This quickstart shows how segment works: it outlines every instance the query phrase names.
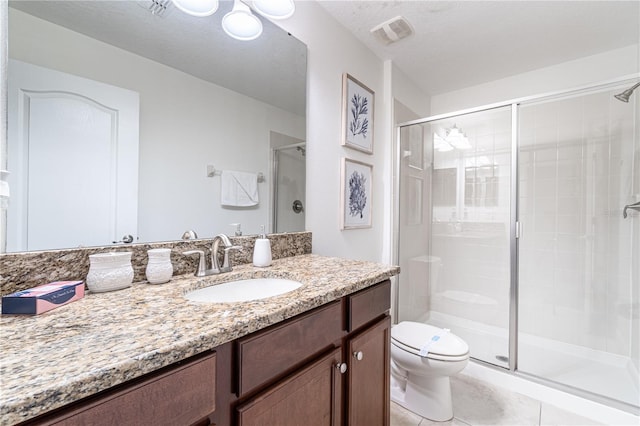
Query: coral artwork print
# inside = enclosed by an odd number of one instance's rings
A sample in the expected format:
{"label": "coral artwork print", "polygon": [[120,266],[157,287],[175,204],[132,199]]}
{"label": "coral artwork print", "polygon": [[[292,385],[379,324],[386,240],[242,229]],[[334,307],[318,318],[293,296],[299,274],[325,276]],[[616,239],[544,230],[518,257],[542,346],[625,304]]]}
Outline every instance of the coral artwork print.
{"label": "coral artwork print", "polygon": [[351,119],[349,125],[349,130],[353,136],[361,135],[366,138],[368,129],[368,120],[367,116],[368,112],[368,101],[367,97],[358,94],[354,94],[351,100]]}
{"label": "coral artwork print", "polygon": [[373,167],[369,164],[346,158],[343,158],[342,162],[341,183],[341,229],[347,229],[368,228],[372,226],[371,216],[372,204],[372,179]]}
{"label": "coral artwork print", "polygon": [[358,216],[361,220],[363,217],[363,212],[367,204],[367,196],[365,187],[366,183],[366,178],[363,173],[359,173],[358,171],[354,171],[351,175],[349,179],[349,214],[352,216]]}

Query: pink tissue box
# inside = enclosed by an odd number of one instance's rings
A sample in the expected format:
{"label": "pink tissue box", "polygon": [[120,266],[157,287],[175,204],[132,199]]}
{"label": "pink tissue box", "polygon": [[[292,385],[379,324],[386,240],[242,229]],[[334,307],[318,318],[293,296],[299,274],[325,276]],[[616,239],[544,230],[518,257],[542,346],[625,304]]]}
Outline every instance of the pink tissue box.
{"label": "pink tissue box", "polygon": [[84,297],[85,288],[83,281],[59,281],[39,286],[26,290],[13,293],[2,297],[2,314],[29,314],[33,315],[40,314],[80,299]]}

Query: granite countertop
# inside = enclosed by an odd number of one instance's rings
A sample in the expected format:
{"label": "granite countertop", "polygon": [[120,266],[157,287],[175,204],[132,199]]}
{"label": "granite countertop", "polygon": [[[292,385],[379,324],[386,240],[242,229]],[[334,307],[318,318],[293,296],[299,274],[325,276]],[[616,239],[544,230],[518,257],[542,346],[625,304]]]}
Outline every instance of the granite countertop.
{"label": "granite countertop", "polygon": [[[0,316],[0,426],[17,423],[215,347],[379,282],[399,273],[399,267],[366,262],[310,255],[302,255],[278,260],[269,268],[257,268],[250,265],[235,266],[232,272],[210,277],[196,278],[191,275],[175,277],[168,283],[157,285],[138,283],[127,289],[107,293],[87,294],[84,299],[37,316]],[[216,283],[255,277],[273,277],[293,279],[304,283],[301,287],[286,294],[256,301],[236,303],[200,303],[188,301],[182,297],[186,292]]]}

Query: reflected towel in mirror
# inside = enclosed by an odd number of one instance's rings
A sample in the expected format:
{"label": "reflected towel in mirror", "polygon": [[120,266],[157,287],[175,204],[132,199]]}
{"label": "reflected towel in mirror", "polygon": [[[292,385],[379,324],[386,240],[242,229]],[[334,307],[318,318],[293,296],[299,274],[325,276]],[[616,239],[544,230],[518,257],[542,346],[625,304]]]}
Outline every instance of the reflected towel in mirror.
{"label": "reflected towel in mirror", "polygon": [[242,207],[256,206],[259,202],[258,187],[258,174],[252,173],[233,171],[221,171],[221,203],[223,206]]}

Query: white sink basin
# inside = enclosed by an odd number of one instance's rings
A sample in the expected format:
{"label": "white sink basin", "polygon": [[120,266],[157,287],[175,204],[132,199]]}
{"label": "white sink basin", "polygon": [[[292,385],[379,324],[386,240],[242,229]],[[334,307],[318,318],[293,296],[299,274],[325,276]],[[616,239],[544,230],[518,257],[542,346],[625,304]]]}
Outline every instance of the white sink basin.
{"label": "white sink basin", "polygon": [[257,300],[280,295],[294,290],[300,287],[302,283],[292,280],[275,278],[257,278],[253,279],[247,279],[228,282],[192,291],[184,295],[186,299],[197,302],[221,303],[238,302]]}

